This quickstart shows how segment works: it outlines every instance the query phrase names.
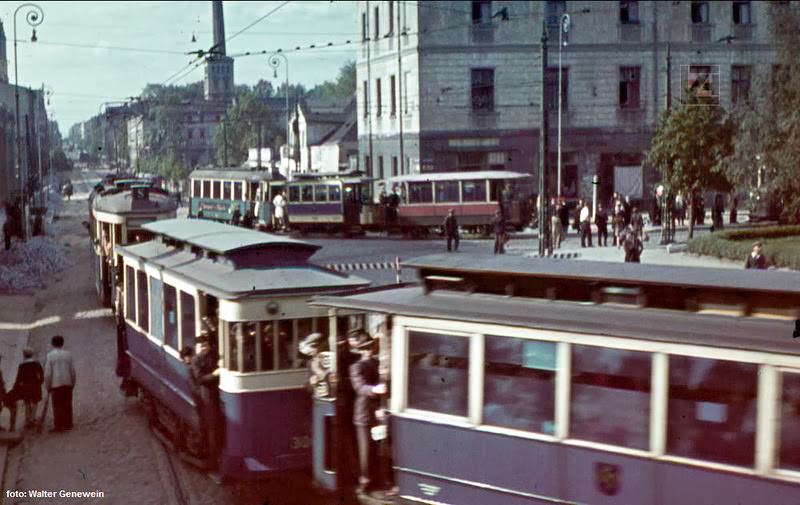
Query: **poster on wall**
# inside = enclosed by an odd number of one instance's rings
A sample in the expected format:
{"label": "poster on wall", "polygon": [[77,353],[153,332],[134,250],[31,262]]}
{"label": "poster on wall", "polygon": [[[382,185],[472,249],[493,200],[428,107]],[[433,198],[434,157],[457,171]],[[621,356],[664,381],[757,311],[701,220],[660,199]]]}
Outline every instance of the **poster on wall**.
{"label": "poster on wall", "polygon": [[638,199],[643,197],[643,174],[641,166],[614,166],[614,191],[618,193],[622,196],[628,196],[633,199]]}

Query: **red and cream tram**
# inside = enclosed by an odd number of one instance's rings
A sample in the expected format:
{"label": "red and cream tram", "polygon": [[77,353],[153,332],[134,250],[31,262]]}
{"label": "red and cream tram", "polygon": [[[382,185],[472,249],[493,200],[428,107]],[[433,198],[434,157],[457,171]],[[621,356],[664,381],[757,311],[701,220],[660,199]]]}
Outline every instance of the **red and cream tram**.
{"label": "red and cream tram", "polygon": [[[797,319],[800,312],[800,272],[713,269],[522,258],[436,255],[405,263],[418,271],[421,284],[315,298],[311,305],[328,309],[331,318],[343,311],[366,314],[361,325],[391,328],[381,347],[390,379],[391,445],[394,473],[402,503],[507,505],[554,504],[751,504],[794,505],[800,502],[800,343]],[[339,472],[327,485],[345,483],[346,459],[319,459],[318,481]],[[315,408],[336,415],[329,402],[339,402],[348,391],[332,382],[315,400]],[[330,367],[335,371],[342,363],[341,336],[331,339]],[[317,423],[314,443],[323,446],[334,423]]]}

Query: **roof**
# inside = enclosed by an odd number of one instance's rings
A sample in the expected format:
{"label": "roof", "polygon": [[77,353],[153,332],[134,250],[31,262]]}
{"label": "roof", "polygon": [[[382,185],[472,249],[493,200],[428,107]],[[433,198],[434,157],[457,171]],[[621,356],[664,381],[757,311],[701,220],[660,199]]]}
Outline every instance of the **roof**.
{"label": "roof", "polygon": [[248,180],[253,182],[262,181],[281,181],[286,179],[281,174],[267,170],[267,171],[212,169],[197,169],[190,173],[190,178],[194,179],[199,178],[241,180]]}
{"label": "roof", "polygon": [[169,219],[145,224],[143,228],[157,235],[161,235],[177,241],[186,243],[214,253],[226,255],[236,251],[251,249],[276,248],[302,250],[311,253],[321,248],[321,246],[277,235],[270,234],[202,219]]}
{"label": "roof", "polygon": [[115,248],[118,253],[156,266],[199,287],[206,292],[223,299],[231,299],[266,295],[337,292],[365,286],[370,283],[366,279],[334,272],[313,264],[288,265],[237,268],[233,262],[216,260],[200,255],[195,254],[190,250],[177,248],[156,240]]}
{"label": "roof", "polygon": [[427,294],[421,286],[366,290],[343,296],[319,296],[312,298],[310,305],[380,313],[481,323],[608,336],[635,338],[645,340],[760,351],[800,356],[800,346],[785,345],[794,327],[793,321],[712,315],[654,309],[631,308],[560,301],[447,291],[433,291]]}
{"label": "roof", "polygon": [[519,179],[532,177],[530,174],[508,171],[491,171],[457,172],[423,173],[405,175],[393,177],[389,180],[394,183],[403,182],[445,181],[460,180],[487,179]]}
{"label": "roof", "polygon": [[779,294],[800,294],[800,272],[791,272],[772,270],[759,270],[708,268],[591,261],[577,261],[504,255],[456,255],[439,254],[416,258],[402,263],[404,267],[484,274],[493,273],[543,278],[579,279],[583,281],[603,281],[617,284],[654,285],[664,285],[687,288],[706,288],[769,292]]}
{"label": "roof", "polygon": [[141,199],[133,198],[133,190],[126,190],[114,193],[99,194],[93,197],[92,202],[92,206],[95,211],[110,213],[114,214],[141,213],[153,214],[153,212],[164,213],[175,213],[177,209],[177,202],[173,197],[165,193],[159,192],[151,188],[147,199]]}

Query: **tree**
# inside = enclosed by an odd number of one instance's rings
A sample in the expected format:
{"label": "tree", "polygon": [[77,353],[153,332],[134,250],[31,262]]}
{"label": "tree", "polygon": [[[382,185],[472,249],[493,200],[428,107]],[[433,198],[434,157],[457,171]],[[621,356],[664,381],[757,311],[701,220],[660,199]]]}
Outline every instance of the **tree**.
{"label": "tree", "polygon": [[306,93],[307,98],[327,99],[338,98],[347,98],[353,95],[356,90],[356,69],[354,61],[349,61],[340,68],[338,77],[335,82],[330,81],[326,81],[321,84],[317,85]]}
{"label": "tree", "polygon": [[[224,164],[227,150],[227,157],[228,165],[238,165],[247,159],[248,148],[268,145],[264,139],[274,137],[275,133],[268,107],[257,90],[249,89],[239,95],[233,104],[227,110],[223,120],[224,124],[223,128],[218,128],[215,135],[216,157],[220,164]],[[260,126],[261,141],[259,142],[259,128]]]}
{"label": "tree", "polygon": [[[800,223],[800,178],[797,171],[800,166],[800,110],[797,106],[800,101],[800,5],[795,2],[785,4],[775,3],[770,4],[770,33],[774,34],[777,47],[779,64],[770,75],[756,79],[754,89],[759,90],[750,102],[736,112],[738,127],[733,151],[726,161],[726,171],[730,178],[739,188],[752,190],[756,189],[777,201],[782,210],[782,219],[794,223]],[[759,179],[762,185],[757,189]]]}
{"label": "tree", "polygon": [[689,238],[693,237],[694,226],[693,205],[693,194],[705,190],[730,191],[731,186],[724,169],[724,160],[732,151],[732,137],[736,127],[729,115],[720,107],[711,103],[691,90],[686,90],[687,98],[685,102],[661,114],[647,156],[647,161],[658,169],[671,192],[682,192],[688,199],[690,228]]}

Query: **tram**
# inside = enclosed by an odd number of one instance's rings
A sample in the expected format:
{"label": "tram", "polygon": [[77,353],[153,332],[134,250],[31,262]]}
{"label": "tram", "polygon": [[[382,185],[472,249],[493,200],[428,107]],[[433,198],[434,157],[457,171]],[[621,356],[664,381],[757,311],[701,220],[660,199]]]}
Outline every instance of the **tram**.
{"label": "tram", "polygon": [[326,310],[306,305],[310,296],[355,289],[367,285],[368,281],[327,270],[308,261],[320,246],[288,238],[199,219],[169,219],[143,225],[154,240],[115,248],[124,266],[123,298],[118,339],[118,373],[128,394],[138,393],[147,407],[153,426],[191,462],[203,466],[208,456],[196,409],[188,368],[180,358],[181,350],[194,348],[196,334],[207,333],[220,360],[220,393],[225,436],[218,467],[223,476],[238,478],[265,476],[281,471],[310,467],[310,400],[304,388],[307,374],[304,358],[297,353],[298,341],[314,331],[327,335],[330,326],[336,327],[340,322],[328,317]]}
{"label": "tram", "polygon": [[272,228],[272,201],[278,190],[282,191],[286,179],[278,173],[269,171],[232,170],[224,169],[197,169],[190,174],[190,199],[189,216],[225,222],[231,221],[233,209],[238,208],[242,217],[251,212],[258,227]]}
{"label": "tram", "polygon": [[[403,264],[418,271],[420,283],[316,298],[310,304],[335,316],[341,311],[362,313],[362,319],[350,322],[368,330],[382,327],[381,362],[389,386],[390,434],[394,476],[402,503],[507,505],[554,504],[704,504],[753,503],[784,505],[800,503],[800,346],[796,324],[800,311],[800,273],[641,265],[512,257],[434,255]],[[315,421],[315,450],[324,456],[315,461],[315,476],[320,485],[341,486],[346,480],[347,461],[325,452],[336,437],[336,407],[349,393],[328,375],[329,386],[318,391],[314,399]],[[345,376],[342,335],[330,335],[329,370]]]}
{"label": "tram", "polygon": [[141,226],[147,222],[176,217],[177,204],[174,198],[165,191],[151,185],[149,181],[137,179],[114,179],[98,185],[89,195],[89,217],[88,227],[93,258],[92,265],[96,290],[101,303],[106,306],[113,306],[115,274],[118,270],[119,258],[111,254],[115,246],[138,242],[149,238],[149,234]]}
{"label": "tram", "polygon": [[401,196],[395,225],[408,234],[425,234],[441,227],[450,208],[454,210],[460,226],[474,232],[490,233],[495,212],[499,207],[503,212],[509,229],[522,229],[530,223],[531,207],[528,201],[528,187],[531,183],[530,175],[516,172],[504,171],[478,171],[472,172],[426,173],[404,175],[392,178],[389,182]]}

